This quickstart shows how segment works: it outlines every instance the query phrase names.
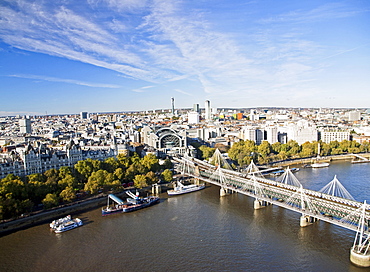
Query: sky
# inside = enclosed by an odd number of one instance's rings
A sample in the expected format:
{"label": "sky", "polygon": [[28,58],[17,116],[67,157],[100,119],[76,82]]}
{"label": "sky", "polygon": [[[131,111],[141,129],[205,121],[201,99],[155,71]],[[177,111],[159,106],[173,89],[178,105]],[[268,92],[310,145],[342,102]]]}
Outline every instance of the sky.
{"label": "sky", "polygon": [[171,109],[171,96],[175,101],[175,108],[191,108],[197,103],[203,109],[205,100],[209,100],[214,108],[293,107],[370,108],[370,2],[366,0],[331,1],[321,0],[300,1],[288,0],[130,0],[0,0],[0,116],[20,114],[25,115],[61,114],[88,112],[111,112]]}

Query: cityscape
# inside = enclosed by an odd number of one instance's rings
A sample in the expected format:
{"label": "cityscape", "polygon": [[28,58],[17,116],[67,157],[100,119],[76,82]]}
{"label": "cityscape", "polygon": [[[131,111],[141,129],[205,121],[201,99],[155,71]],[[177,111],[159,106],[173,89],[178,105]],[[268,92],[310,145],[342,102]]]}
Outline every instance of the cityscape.
{"label": "cityscape", "polygon": [[348,141],[355,141],[360,144],[370,141],[370,112],[366,109],[303,109],[265,108],[243,109],[216,109],[211,107],[211,101],[206,100],[203,107],[195,103],[191,109],[176,109],[175,104],[175,99],[171,97],[169,109],[138,112],[104,113],[93,113],[83,112],[71,115],[17,116],[1,117],[0,122],[0,144],[2,148],[0,170],[0,177],[4,178],[10,173],[23,176],[65,166],[71,167],[77,162],[88,158],[102,160],[122,154],[126,155],[130,152],[136,152],[142,157],[149,153],[154,153],[157,157],[164,158],[170,156],[187,154],[197,158],[197,151],[191,143],[197,142],[209,147],[222,146],[227,149],[231,148],[235,142],[250,140],[259,145],[265,140],[271,145],[278,142],[285,145],[288,141],[294,141],[299,145],[309,142],[315,142],[319,141],[324,143]]}
{"label": "cityscape", "polygon": [[370,91],[370,31],[370,5],[367,0],[329,1],[156,0],[1,0],[0,8],[0,270],[33,272],[54,271],[318,271],[358,272],[370,266]]}

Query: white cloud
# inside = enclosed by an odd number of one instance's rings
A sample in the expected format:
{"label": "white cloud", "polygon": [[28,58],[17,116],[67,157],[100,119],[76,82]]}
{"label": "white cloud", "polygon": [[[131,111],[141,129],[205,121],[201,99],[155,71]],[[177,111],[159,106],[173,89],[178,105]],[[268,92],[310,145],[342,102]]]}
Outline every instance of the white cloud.
{"label": "white cloud", "polygon": [[64,83],[73,84],[84,86],[99,88],[120,88],[122,87],[118,85],[108,84],[96,83],[80,81],[79,80],[65,79],[60,78],[50,77],[35,75],[25,75],[19,74],[17,75],[8,75],[9,77],[13,77],[29,79],[33,79],[45,81],[56,82],[60,82]]}
{"label": "white cloud", "polygon": [[175,92],[176,90],[176,92],[190,96],[194,96],[190,93],[179,89],[174,89]]}

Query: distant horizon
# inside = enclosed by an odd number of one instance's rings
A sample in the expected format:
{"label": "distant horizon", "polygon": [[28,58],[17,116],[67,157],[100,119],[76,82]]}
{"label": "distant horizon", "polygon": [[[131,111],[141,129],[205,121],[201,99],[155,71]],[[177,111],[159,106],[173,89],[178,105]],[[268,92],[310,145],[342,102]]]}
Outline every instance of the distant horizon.
{"label": "distant horizon", "polygon": [[[306,107],[240,107],[236,108],[226,107],[212,107],[213,109],[220,110],[240,110],[263,109],[295,109],[308,110],[312,109],[317,110],[321,109],[344,110],[366,110],[370,109],[370,108],[363,108],[341,107],[337,108],[327,107],[314,107],[310,108]],[[89,114],[112,114],[127,113],[150,112],[171,111],[171,108],[162,108],[164,109],[136,110],[138,111],[133,110],[127,111],[117,111],[97,112],[86,112]],[[25,116],[53,116],[76,115],[80,115],[81,112],[75,113],[67,113],[45,114],[26,114],[4,115],[0,115],[0,118],[8,117]],[[175,111],[178,110],[184,111],[188,110],[192,110],[192,107],[186,108],[176,108],[175,106]],[[204,107],[200,107],[199,110],[204,110]]]}
{"label": "distant horizon", "polygon": [[370,2],[361,0],[342,1],[334,0],[295,1],[291,0],[272,1],[210,0],[199,1],[165,0],[92,0],[82,1],[60,0],[49,1],[39,0],[2,0],[0,7],[0,115],[52,115],[61,113],[138,111],[171,108],[171,97],[175,97],[175,104],[179,108],[186,108],[194,104],[204,105],[204,101],[210,100],[213,108],[256,108],[256,104],[268,107],[300,108],[365,108],[370,100]]}

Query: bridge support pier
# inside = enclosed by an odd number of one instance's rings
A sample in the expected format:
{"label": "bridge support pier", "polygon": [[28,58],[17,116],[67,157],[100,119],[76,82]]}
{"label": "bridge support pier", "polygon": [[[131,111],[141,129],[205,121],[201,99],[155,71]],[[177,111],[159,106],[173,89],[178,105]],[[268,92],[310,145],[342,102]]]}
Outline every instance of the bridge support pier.
{"label": "bridge support pier", "polygon": [[[357,244],[356,246],[352,247],[350,251],[350,261],[354,264],[360,267],[370,267],[370,254],[368,251],[367,254],[362,253],[361,250]],[[365,250],[365,247],[362,248]]]}
{"label": "bridge support pier", "polygon": [[157,184],[153,184],[152,187],[152,194],[158,194],[162,192],[162,190],[161,185]]}
{"label": "bridge support pier", "polygon": [[300,218],[300,225],[301,227],[305,227],[310,225],[317,221],[318,221],[318,219],[314,217],[307,215],[302,215]]}
{"label": "bridge support pier", "polygon": [[254,208],[255,210],[263,208],[271,204],[272,203],[267,202],[267,201],[255,199],[254,204]]}
{"label": "bridge support pier", "polygon": [[221,187],[220,190],[220,195],[221,197],[224,196],[231,194],[233,192],[231,190],[223,187]]}

